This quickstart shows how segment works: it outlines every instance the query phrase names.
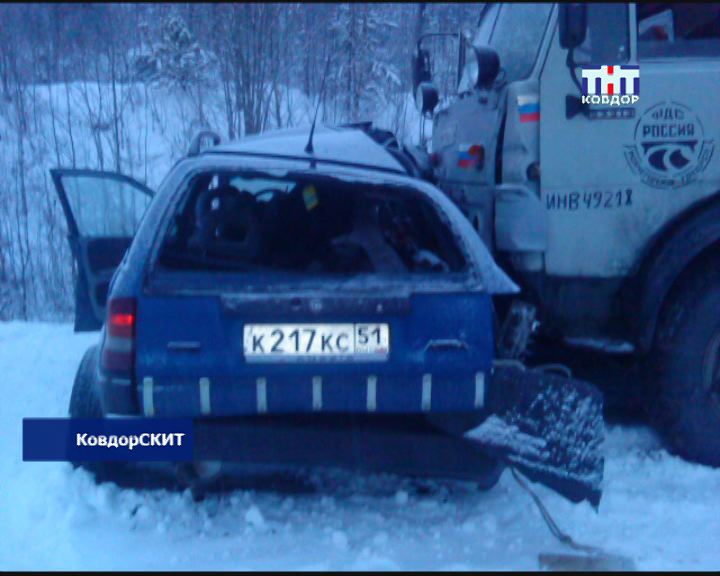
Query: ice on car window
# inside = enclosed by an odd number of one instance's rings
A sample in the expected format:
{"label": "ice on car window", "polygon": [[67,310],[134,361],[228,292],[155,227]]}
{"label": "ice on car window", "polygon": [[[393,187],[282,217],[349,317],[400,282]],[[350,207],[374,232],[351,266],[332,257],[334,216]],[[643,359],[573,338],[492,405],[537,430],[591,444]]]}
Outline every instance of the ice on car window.
{"label": "ice on car window", "polygon": [[191,187],[161,251],[160,265],[171,268],[251,271],[314,274],[437,274],[466,271],[467,264],[455,235],[448,232],[446,223],[431,203],[415,191],[387,186],[342,182],[328,178],[311,178],[305,176],[277,179],[234,173],[198,176]]}

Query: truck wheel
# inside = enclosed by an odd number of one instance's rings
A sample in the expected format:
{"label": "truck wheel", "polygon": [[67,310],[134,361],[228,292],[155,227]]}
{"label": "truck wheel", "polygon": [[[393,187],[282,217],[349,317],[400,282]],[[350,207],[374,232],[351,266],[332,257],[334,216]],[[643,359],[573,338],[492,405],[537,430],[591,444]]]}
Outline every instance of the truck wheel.
{"label": "truck wheel", "polygon": [[650,373],[651,398],[650,415],[660,433],[666,437],[674,450],[686,458],[709,465],[720,466],[720,270],[703,271],[682,284],[663,311],[658,327]]}
{"label": "truck wheel", "polygon": [[[94,378],[96,364],[98,360],[99,347],[97,345],[90,348],[85,352],[78,369],[73,386],[69,406],[69,415],[73,418],[103,418],[103,413],[95,385]],[[124,469],[121,462],[72,462],[73,468],[81,467],[94,474],[97,481],[110,480]]]}

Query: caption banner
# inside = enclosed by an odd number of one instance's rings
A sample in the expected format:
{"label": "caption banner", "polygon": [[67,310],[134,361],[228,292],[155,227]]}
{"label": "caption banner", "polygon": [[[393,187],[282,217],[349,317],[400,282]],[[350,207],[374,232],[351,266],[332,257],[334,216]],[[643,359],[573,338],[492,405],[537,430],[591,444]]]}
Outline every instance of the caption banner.
{"label": "caption banner", "polygon": [[176,462],[193,460],[193,419],[155,418],[82,419],[78,418],[24,418],[23,423],[23,461],[56,461],[89,462],[97,461]]}

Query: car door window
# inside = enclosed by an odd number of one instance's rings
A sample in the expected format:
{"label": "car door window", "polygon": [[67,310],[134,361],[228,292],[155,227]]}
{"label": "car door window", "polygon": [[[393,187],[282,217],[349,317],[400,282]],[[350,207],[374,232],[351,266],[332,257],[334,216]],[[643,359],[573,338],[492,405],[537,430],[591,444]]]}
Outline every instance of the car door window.
{"label": "car door window", "polygon": [[79,234],[85,237],[133,237],[151,199],[150,195],[137,187],[135,183],[123,179],[92,175],[63,176],[62,182]]}
{"label": "car door window", "polygon": [[106,303],[112,277],[131,243],[153,195],[152,191],[142,184],[125,175],[98,171],[59,168],[51,170],[51,176],[66,218],[69,244],[76,264],[77,275],[75,285],[75,331],[98,330],[104,321]]}

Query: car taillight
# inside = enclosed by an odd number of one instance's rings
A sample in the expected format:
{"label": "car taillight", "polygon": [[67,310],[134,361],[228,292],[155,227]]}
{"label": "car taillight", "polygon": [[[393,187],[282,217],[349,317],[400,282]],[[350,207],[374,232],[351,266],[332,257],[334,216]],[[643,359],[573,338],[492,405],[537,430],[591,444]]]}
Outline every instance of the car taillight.
{"label": "car taillight", "polygon": [[118,376],[129,378],[133,376],[134,362],[134,344],[136,320],[136,300],[132,298],[114,298],[109,301],[107,309],[106,335],[102,353],[102,366],[104,370]]}

